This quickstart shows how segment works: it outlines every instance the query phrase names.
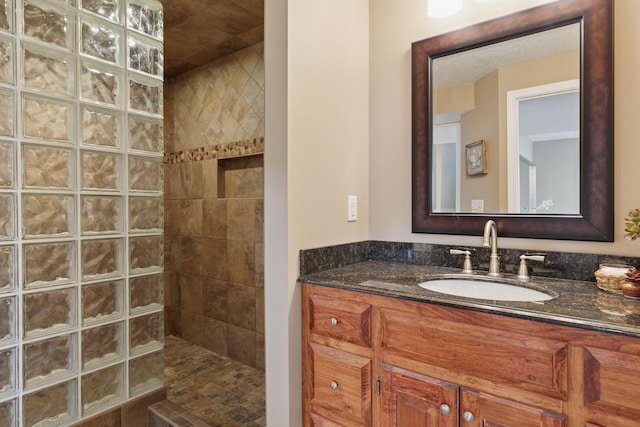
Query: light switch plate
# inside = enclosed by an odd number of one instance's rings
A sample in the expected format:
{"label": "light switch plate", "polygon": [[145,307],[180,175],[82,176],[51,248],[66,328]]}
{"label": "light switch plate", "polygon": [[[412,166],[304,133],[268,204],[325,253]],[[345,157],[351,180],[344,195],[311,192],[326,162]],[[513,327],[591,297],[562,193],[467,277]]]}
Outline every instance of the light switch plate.
{"label": "light switch plate", "polygon": [[357,196],[352,195],[348,195],[348,214],[347,218],[348,222],[353,222],[357,221]]}

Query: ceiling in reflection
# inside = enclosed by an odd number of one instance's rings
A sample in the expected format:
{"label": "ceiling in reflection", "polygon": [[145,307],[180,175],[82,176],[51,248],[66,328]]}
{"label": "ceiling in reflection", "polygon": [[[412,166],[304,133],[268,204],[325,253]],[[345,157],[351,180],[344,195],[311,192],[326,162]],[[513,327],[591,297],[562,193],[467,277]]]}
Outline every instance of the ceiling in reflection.
{"label": "ceiling in reflection", "polygon": [[445,88],[475,81],[503,66],[555,55],[562,53],[580,50],[581,29],[579,24],[572,24],[537,33],[500,42],[471,50],[467,50],[438,58],[433,62],[434,72],[439,77],[433,84],[435,89]]}
{"label": "ceiling in reflection", "polygon": [[165,78],[172,77],[262,41],[264,29],[264,0],[160,0],[164,7],[164,26]]}

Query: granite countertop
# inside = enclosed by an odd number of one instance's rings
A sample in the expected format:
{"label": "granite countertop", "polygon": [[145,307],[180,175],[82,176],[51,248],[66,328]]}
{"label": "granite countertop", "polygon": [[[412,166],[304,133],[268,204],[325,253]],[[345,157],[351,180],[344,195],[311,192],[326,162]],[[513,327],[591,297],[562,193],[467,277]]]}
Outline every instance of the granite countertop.
{"label": "granite countertop", "polygon": [[[621,334],[640,338],[640,300],[632,300],[616,294],[599,290],[595,282],[587,282],[545,278],[533,276],[530,281],[522,285],[556,296],[552,300],[540,302],[519,302],[484,300],[452,296],[427,290],[416,286],[421,282],[444,275],[460,273],[458,269],[384,261],[366,261],[301,276],[298,281],[348,290],[467,309],[594,330]],[[504,274],[505,280],[516,280],[514,275]]]}

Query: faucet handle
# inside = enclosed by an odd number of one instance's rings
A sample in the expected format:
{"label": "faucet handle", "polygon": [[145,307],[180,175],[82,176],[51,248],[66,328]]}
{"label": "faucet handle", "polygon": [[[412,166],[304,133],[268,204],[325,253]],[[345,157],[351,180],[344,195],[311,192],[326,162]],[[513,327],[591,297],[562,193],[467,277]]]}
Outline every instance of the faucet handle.
{"label": "faucet handle", "polygon": [[517,278],[523,281],[528,281],[530,278],[526,261],[531,260],[539,262],[544,262],[546,254],[540,253],[533,254],[524,254],[520,256],[520,263]]}
{"label": "faucet handle", "polygon": [[471,250],[467,248],[454,248],[450,249],[450,255],[464,255],[465,257],[461,273],[466,274],[473,274],[473,270],[471,260],[470,261]]}

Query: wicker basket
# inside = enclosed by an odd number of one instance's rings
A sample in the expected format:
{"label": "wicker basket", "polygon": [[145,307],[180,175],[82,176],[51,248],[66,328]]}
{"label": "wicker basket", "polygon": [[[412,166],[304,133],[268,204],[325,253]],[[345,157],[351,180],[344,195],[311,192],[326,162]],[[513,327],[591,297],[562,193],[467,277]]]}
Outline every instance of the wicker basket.
{"label": "wicker basket", "polygon": [[604,273],[599,270],[598,269],[595,273],[598,288],[604,291],[610,292],[621,293],[620,286],[625,283],[626,279],[626,275],[612,275]]}

